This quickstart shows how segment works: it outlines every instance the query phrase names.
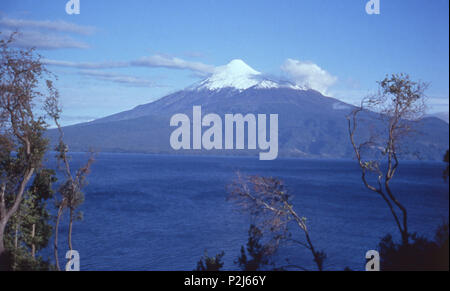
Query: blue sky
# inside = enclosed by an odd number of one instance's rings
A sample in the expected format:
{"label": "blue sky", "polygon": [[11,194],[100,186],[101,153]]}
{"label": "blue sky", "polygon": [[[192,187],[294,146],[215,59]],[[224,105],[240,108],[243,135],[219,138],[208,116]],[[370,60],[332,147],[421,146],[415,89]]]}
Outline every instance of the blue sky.
{"label": "blue sky", "polygon": [[408,72],[413,78],[432,83],[428,91],[430,112],[448,112],[449,90],[449,0],[381,0],[381,15],[368,15],[365,11],[366,0],[280,0],[276,1],[252,0],[187,0],[165,1],[135,0],[131,1],[81,0],[81,14],[68,16],[65,11],[66,0],[1,0],[0,5],[0,29],[4,34],[18,28],[23,34],[17,44],[23,46],[35,45],[59,78],[58,84],[64,108],[64,124],[81,122],[129,109],[137,105],[150,102],[160,97],[188,86],[204,78],[216,66],[224,65],[233,59],[239,58],[258,71],[282,78],[296,80],[297,64],[310,64],[305,73],[312,76],[328,95],[354,104],[377,87],[375,82],[390,73]]}

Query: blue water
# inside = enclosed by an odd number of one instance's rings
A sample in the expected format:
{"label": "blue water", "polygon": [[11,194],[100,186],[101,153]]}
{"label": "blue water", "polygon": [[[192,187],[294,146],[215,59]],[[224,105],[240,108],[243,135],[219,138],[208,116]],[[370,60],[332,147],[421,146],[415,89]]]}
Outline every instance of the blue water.
{"label": "blue water", "polygon": [[[85,188],[86,200],[82,208],[84,219],[74,225],[73,244],[80,254],[82,270],[193,270],[206,249],[211,256],[225,250],[225,269],[237,269],[233,262],[239,254],[240,248],[247,240],[247,233],[250,222],[249,217],[237,211],[235,206],[226,201],[227,194],[226,187],[232,180],[238,170],[243,173],[279,177],[284,181],[294,198],[293,202],[298,213],[306,217],[312,239],[316,247],[325,251],[328,257],[324,267],[329,270],[341,270],[347,266],[358,271],[364,268],[366,251],[377,247],[379,240],[388,232],[399,238],[391,214],[380,197],[364,188],[360,179],[359,169],[354,161],[281,159],[274,161],[260,161],[255,157],[199,157],[122,154],[99,154],[88,179],[90,184]],[[447,220],[449,211],[448,186],[442,179],[443,163],[431,162],[405,162],[401,166],[393,184],[394,189],[409,211],[410,230],[432,237],[436,228],[443,220]],[[314,269],[310,253],[300,247],[287,244],[282,246],[275,259],[278,265],[286,264],[285,259],[289,258],[291,263]],[[63,263],[67,245],[65,238],[67,231],[67,218],[60,228],[60,259]],[[86,154],[74,154],[73,166],[79,166],[86,158]],[[301,240],[302,234],[292,226],[294,237]],[[46,250],[43,255],[52,257],[52,250]]]}

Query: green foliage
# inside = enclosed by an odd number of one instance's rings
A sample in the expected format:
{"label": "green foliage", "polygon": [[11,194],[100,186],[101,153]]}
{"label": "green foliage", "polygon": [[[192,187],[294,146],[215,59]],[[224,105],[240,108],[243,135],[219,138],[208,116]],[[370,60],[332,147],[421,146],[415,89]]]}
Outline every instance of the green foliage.
{"label": "green foliage", "polygon": [[224,263],[222,261],[224,255],[224,251],[218,254],[214,257],[209,257],[206,251],[203,257],[198,261],[196,270],[194,271],[220,271],[223,267]]}
{"label": "green foliage", "polygon": [[387,77],[379,83],[381,88],[384,95],[392,95],[395,101],[401,108],[409,106],[415,102],[423,97],[423,92],[428,86],[427,84],[419,82],[415,82],[410,79],[409,75],[405,74],[392,74],[391,76]]}
{"label": "green foliage", "polygon": [[41,270],[50,268],[50,264],[39,257],[33,259],[32,252],[33,247],[36,253],[47,246],[52,235],[52,224],[51,226],[52,217],[47,209],[47,200],[53,198],[54,192],[51,185],[56,182],[55,171],[48,169],[42,169],[36,173],[30,189],[25,194],[19,209],[12,217],[8,223],[6,228],[5,235],[6,248],[9,250],[11,263],[10,264],[12,270]]}
{"label": "green foliage", "polygon": [[[15,198],[17,185],[19,185],[23,178],[24,169],[29,167],[36,168],[40,168],[46,151],[48,146],[48,140],[43,137],[46,127],[44,123],[40,120],[39,122],[31,122],[30,134],[28,135],[30,138],[31,156],[26,154],[26,147],[22,145],[18,146],[18,147],[12,144],[13,139],[9,140],[3,138],[3,143],[1,143],[2,139],[0,137],[0,176],[6,185],[6,195],[5,199],[7,208],[11,207]],[[36,194],[48,195],[50,191],[41,191],[45,189],[35,189]],[[48,173],[36,174],[37,179],[43,179]],[[48,199],[48,197],[35,197],[38,199]],[[35,183],[44,183],[45,181],[40,182],[36,179]],[[33,185],[33,187],[37,187],[40,185]]]}
{"label": "green foliage", "polygon": [[54,197],[55,192],[52,187],[53,184],[57,182],[56,174],[54,170],[50,169],[43,169],[37,173],[30,189],[31,193],[35,193],[36,197],[42,200],[48,200]]}
{"label": "green foliage", "polygon": [[[68,150],[63,141],[63,133],[58,121],[61,113],[60,107],[58,102],[59,94],[51,81],[55,76],[49,72],[41,61],[41,57],[32,49],[21,49],[13,44],[16,33],[13,33],[8,39],[0,38],[0,270],[6,267],[16,270],[39,269],[47,264],[40,258],[36,258],[36,252],[48,245],[52,232],[52,228],[50,224],[51,216],[46,208],[46,201],[54,196],[52,185],[56,180],[54,171],[42,168],[43,159],[48,147],[48,141],[44,136],[48,126],[46,118],[51,117],[60,131],[60,145],[58,161],[63,160],[65,168],[65,178],[59,190],[62,197],[59,204],[70,209],[69,246],[71,250],[71,234],[74,215],[79,215],[75,211],[84,200],[82,189],[86,184],[85,180],[93,160],[92,156],[86,165],[78,170],[75,177],[71,174],[67,154]],[[37,104],[43,105],[43,110],[37,109]],[[10,261],[11,265],[5,265],[3,260]]]}
{"label": "green foliage", "polygon": [[7,248],[7,252],[6,257],[8,267],[7,271],[54,271],[55,269],[53,265],[47,260],[45,260],[41,257],[33,258],[29,252],[29,251],[22,247],[19,248],[12,251],[13,247],[9,245],[8,240],[6,243]]}
{"label": "green foliage", "polygon": [[63,200],[69,201],[68,202],[68,204],[70,208],[75,209],[81,205],[84,201],[84,195],[80,188],[75,185],[73,181],[69,179],[60,187],[58,192],[61,194]]}
{"label": "green foliage", "polygon": [[[43,112],[38,110],[36,105],[47,98],[46,94],[42,90],[42,83],[47,78],[53,78],[42,63],[39,55],[32,49],[21,49],[13,44],[16,34],[14,33],[8,38],[0,38],[0,269],[7,267],[3,262],[7,254],[5,246],[9,242],[9,253],[11,253],[11,243],[14,251],[12,255],[15,267],[18,261],[13,258],[23,258],[19,251],[27,252],[31,246],[34,251],[45,246],[51,233],[48,223],[50,216],[46,211],[44,201],[51,196],[51,192],[41,189],[45,179],[39,172],[48,146],[48,141],[44,136],[47,126]],[[33,176],[37,178],[34,189],[28,188]]]}

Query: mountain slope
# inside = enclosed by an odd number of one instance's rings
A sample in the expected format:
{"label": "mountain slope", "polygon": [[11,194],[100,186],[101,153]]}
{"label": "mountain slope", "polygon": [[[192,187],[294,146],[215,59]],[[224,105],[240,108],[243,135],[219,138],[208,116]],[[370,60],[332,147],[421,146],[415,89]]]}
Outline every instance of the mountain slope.
{"label": "mountain slope", "polygon": [[[246,154],[258,154],[260,150],[209,151],[172,151],[169,141],[170,135],[175,128],[169,126],[170,117],[178,113],[184,113],[191,117],[193,106],[201,105],[203,116],[209,113],[216,113],[222,117],[228,113],[279,114],[279,156],[286,156],[332,158],[349,158],[354,155],[349,142],[346,117],[353,107],[336,99],[324,96],[313,90],[306,90],[290,84],[271,81],[266,79],[258,72],[252,69],[240,60],[236,60],[225,66],[221,67],[209,78],[192,87],[169,95],[151,103],[139,106],[131,110],[86,123],[64,128],[66,140],[72,151],[85,151],[92,147],[95,151],[114,152],[125,152],[193,154],[223,154],[227,155]],[[423,159],[441,159],[443,154],[448,148],[449,125],[436,118],[425,118],[417,128],[418,135],[405,142],[406,153],[404,158],[416,158],[416,154]],[[368,133],[368,128],[382,128],[375,113],[366,113],[367,123],[361,125],[363,135]],[[56,131],[48,131],[52,141],[56,141]]]}

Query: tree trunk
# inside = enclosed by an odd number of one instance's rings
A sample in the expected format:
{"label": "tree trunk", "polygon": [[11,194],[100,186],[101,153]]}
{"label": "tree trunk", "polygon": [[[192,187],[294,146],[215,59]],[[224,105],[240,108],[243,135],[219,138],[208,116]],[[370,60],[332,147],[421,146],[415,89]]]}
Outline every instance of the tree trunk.
{"label": "tree trunk", "polygon": [[8,268],[7,256],[4,244],[4,234],[6,226],[9,220],[18,210],[22,201],[23,196],[26,186],[30,180],[36,168],[30,168],[26,173],[19,187],[16,197],[12,206],[9,210],[6,209],[5,196],[6,185],[4,183],[1,187],[0,192],[0,270],[7,270]]}
{"label": "tree trunk", "polygon": [[17,267],[17,254],[18,244],[18,240],[20,225],[20,218],[16,223],[15,235],[15,239],[14,243],[15,251],[14,253],[12,267],[11,267],[13,271],[15,271]]}
{"label": "tree trunk", "polygon": [[35,234],[35,230],[36,226],[34,223],[32,226],[32,232],[31,236],[32,242],[32,249],[31,254],[33,259],[35,259],[36,248],[34,242]]}
{"label": "tree trunk", "polygon": [[295,212],[292,208],[293,207],[289,207],[291,215],[293,215],[298,225],[304,233],[306,238],[308,247],[312,254],[319,271],[323,271],[323,261],[320,257],[318,253],[317,253],[311,240],[307,229],[305,224],[304,224],[299,216]]}
{"label": "tree trunk", "polygon": [[404,245],[408,245],[409,243],[409,237],[407,219],[407,211],[405,207],[399,202],[393,194],[391,190],[389,185],[389,181],[385,182],[385,187],[388,194],[391,199],[400,210],[402,213],[403,218],[402,221],[403,227],[399,227],[402,239],[402,244]]}
{"label": "tree trunk", "polygon": [[58,252],[58,239],[59,227],[60,219],[63,211],[63,207],[64,206],[60,205],[58,211],[55,227],[55,231],[54,248],[54,252],[55,264],[58,271],[61,271],[59,263]]}
{"label": "tree trunk", "polygon": [[2,221],[0,221],[0,271],[7,271],[8,269],[7,255],[6,252],[4,245],[4,233],[6,225],[6,223]]}
{"label": "tree trunk", "polygon": [[70,218],[69,227],[68,238],[69,250],[71,251],[73,250],[72,243],[72,236],[73,220],[73,209],[70,209]]}
{"label": "tree trunk", "polygon": [[16,223],[15,236],[15,246],[14,244],[16,251],[18,247],[18,242],[19,226],[19,222]]}
{"label": "tree trunk", "polygon": [[319,271],[323,271],[323,261],[320,257],[318,253],[316,252],[309,235],[308,232],[305,232],[306,239],[312,253],[314,258],[314,262],[315,262],[317,266]]}

